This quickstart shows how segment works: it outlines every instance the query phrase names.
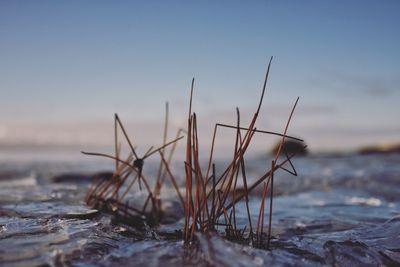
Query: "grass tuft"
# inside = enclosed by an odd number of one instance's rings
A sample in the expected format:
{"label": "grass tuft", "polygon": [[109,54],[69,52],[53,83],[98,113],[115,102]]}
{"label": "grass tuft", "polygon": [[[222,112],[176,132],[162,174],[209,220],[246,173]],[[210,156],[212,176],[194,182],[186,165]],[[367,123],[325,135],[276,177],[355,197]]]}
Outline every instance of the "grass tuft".
{"label": "grass tuft", "polygon": [[[193,241],[197,232],[207,233],[217,231],[220,227],[224,228],[226,237],[232,240],[247,242],[259,247],[264,247],[266,238],[266,248],[269,249],[272,235],[272,218],[274,183],[274,173],[280,169],[296,176],[297,173],[291,160],[298,152],[287,153],[283,145],[286,139],[303,142],[300,138],[287,135],[290,123],[299,99],[296,100],[282,133],[260,130],[256,126],[265,95],[272,58],[269,62],[260,96],[256,110],[250,122],[243,128],[239,108],[236,109],[237,120],[235,125],[220,123],[215,124],[208,161],[205,171],[201,168],[197,120],[197,116],[193,109],[193,96],[195,81],[193,77],[190,90],[187,130],[179,129],[175,138],[168,142],[168,127],[169,107],[166,103],[165,119],[162,145],[156,149],[150,148],[141,158],[137,153],[118,115],[115,114],[114,124],[115,140],[115,155],[89,152],[81,152],[87,155],[106,157],[115,160],[115,170],[113,175],[109,180],[99,179],[94,179],[88,191],[85,202],[92,207],[107,209],[135,225],[142,220],[153,225],[159,223],[162,215],[161,200],[161,189],[166,179],[170,180],[184,211],[184,226],[182,237],[186,243]],[[280,136],[281,140],[271,164],[260,177],[252,178],[253,183],[249,184],[245,161],[246,153],[256,134],[273,135]],[[222,128],[227,128],[235,131],[236,135],[231,159],[225,167],[220,167],[221,172],[217,174],[214,153],[217,140],[217,131]],[[186,154],[184,164],[184,193],[180,188],[170,166],[178,141],[186,137]],[[157,175],[154,179],[154,188],[151,189],[147,178],[143,173],[143,167],[147,158],[157,154],[160,158]],[[146,195],[146,199],[141,207],[134,206],[129,203],[128,193],[135,187]],[[243,201],[246,208],[247,224],[244,228],[240,229],[237,222],[238,203]],[[119,132],[120,130],[130,149],[130,153],[127,158],[121,159],[120,153]],[[255,226],[249,205],[250,199],[255,197],[260,200],[257,222]],[[258,187],[262,187],[261,196],[254,196],[250,194]],[[238,180],[243,183],[243,190],[238,190]],[[268,228],[265,224],[266,215],[268,215]],[[268,233],[263,233],[266,228]],[[265,203],[269,200],[269,205]]]}

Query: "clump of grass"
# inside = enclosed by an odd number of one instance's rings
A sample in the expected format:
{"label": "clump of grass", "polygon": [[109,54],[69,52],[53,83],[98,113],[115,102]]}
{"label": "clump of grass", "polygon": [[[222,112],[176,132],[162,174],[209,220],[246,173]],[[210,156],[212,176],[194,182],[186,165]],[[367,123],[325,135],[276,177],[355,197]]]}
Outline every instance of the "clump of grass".
{"label": "clump of grass", "polygon": [[[274,173],[280,168],[295,175],[297,174],[291,161],[295,153],[289,155],[285,153],[284,158],[280,157],[282,153],[282,145],[286,138],[303,142],[303,140],[287,135],[288,128],[298,100],[294,105],[284,130],[283,134],[268,131],[258,130],[256,124],[264,98],[271,62],[270,60],[267,70],[258,106],[248,126],[241,127],[240,112],[237,107],[237,125],[228,125],[219,123],[215,124],[214,131],[207,169],[204,173],[200,167],[198,151],[197,119],[196,114],[192,112],[193,81],[192,83],[188,122],[185,169],[185,178],[186,184],[184,241],[193,240],[196,231],[205,232],[214,231],[217,226],[224,226],[228,237],[239,240],[249,239],[253,244],[261,246],[264,226],[265,201],[269,192],[270,206],[269,204],[268,238],[267,247],[269,247],[271,236],[273,192],[273,185]],[[245,163],[244,159],[248,148],[256,133],[269,134],[281,136],[281,143],[270,168],[252,184],[248,185]],[[217,130],[221,127],[229,128],[236,131],[236,138],[232,158],[220,175],[216,175],[213,157]],[[249,205],[249,195],[256,187],[263,185],[259,214],[256,228],[254,232]],[[245,202],[249,230],[248,236],[244,236],[246,229],[238,229],[236,221],[236,206],[240,200]],[[238,178],[242,179],[244,189],[242,193],[237,193]],[[285,167],[288,163],[292,170]]]}
{"label": "clump of grass", "polygon": [[[272,58],[269,62],[257,108],[250,122],[246,127],[242,126],[239,107],[236,111],[237,121],[235,126],[221,123],[215,124],[207,167],[203,170],[200,166],[198,126],[196,113],[192,111],[194,84],[194,79],[192,80],[186,131],[179,130],[175,139],[167,143],[168,115],[168,104],[166,108],[166,113],[163,140],[163,144],[157,149],[150,148],[142,158],[138,156],[119,117],[115,114],[115,156],[104,154],[83,152],[84,154],[107,157],[115,160],[115,171],[113,176],[109,181],[99,180],[94,180],[86,199],[88,205],[106,207],[116,213],[124,216],[127,220],[135,221],[138,217],[149,222],[157,223],[162,214],[161,205],[161,188],[166,178],[169,177],[175,189],[184,210],[184,227],[182,235],[185,242],[193,241],[196,232],[208,233],[216,230],[220,227],[224,227],[228,239],[247,241],[257,246],[264,246],[265,237],[264,229],[268,229],[266,248],[270,247],[272,219],[274,175],[278,168],[297,176],[296,171],[291,161],[296,152],[289,154],[284,150],[283,145],[286,139],[304,142],[301,139],[287,135],[288,128],[298,101],[296,100],[286,124],[283,133],[279,133],[257,129],[256,125],[264,99]],[[264,173],[251,184],[248,183],[245,160],[246,153],[256,134],[264,134],[280,136],[281,140],[274,159]],[[231,129],[236,132],[232,158],[219,175],[216,171],[216,166],[213,158],[215,149],[217,132],[221,127]],[[175,178],[170,169],[171,160],[178,141],[184,137],[180,134],[186,134],[186,155],[184,163],[185,179],[185,193],[181,193]],[[142,171],[144,160],[157,152],[160,157],[160,163],[153,191]],[[128,192],[136,184],[142,191],[142,182],[147,193],[147,198],[141,209],[134,208],[125,199]],[[253,224],[251,210],[249,206],[250,193],[258,187],[262,187],[261,201],[256,225]],[[130,155],[123,161],[120,157],[120,150],[118,140],[118,129],[121,129],[131,151]],[[247,218],[247,225],[241,230],[237,223],[237,206],[240,201],[245,203]],[[243,184],[243,190],[238,190],[237,186],[240,179]],[[265,217],[268,211],[268,225],[266,228]],[[269,200],[269,205],[265,203]]]}
{"label": "clump of grass", "polygon": [[[142,157],[138,156],[134,147],[118,115],[115,113],[114,125],[115,155],[110,155],[102,153],[86,152],[81,152],[86,155],[99,156],[109,158],[115,160],[115,170],[111,178],[107,180],[94,178],[86,196],[86,201],[87,205],[98,208],[102,208],[119,215],[126,221],[130,221],[135,224],[142,219],[151,224],[156,224],[162,215],[160,193],[166,177],[170,179],[183,206],[183,198],[179,190],[176,180],[169,167],[171,160],[176,148],[177,142],[184,137],[181,136],[182,130],[178,130],[176,138],[171,141],[167,142],[168,118],[168,102],[166,105],[166,116],[164,130],[163,144],[157,149],[150,147]],[[143,172],[145,160],[155,154],[160,154],[160,163],[154,189],[151,189],[148,179]],[[128,193],[136,185],[140,191],[144,191],[147,195],[142,207],[138,207],[129,202]],[[121,159],[120,154],[120,144],[118,141],[118,128],[122,131],[123,135],[129,146],[130,152],[126,159]],[[167,147],[171,150],[166,151]]]}

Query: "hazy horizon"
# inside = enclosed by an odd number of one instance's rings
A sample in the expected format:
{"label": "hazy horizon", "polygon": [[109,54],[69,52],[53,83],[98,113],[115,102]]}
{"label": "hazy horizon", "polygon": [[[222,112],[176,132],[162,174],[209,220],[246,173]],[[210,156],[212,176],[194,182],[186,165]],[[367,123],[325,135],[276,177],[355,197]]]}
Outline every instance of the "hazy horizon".
{"label": "hazy horizon", "polygon": [[[179,127],[185,127],[191,78],[195,77],[194,109],[200,121],[199,129],[203,144],[207,150],[215,122],[235,123],[235,107],[240,107],[243,117],[243,125],[247,124],[257,105],[269,58],[274,57],[267,87],[267,94],[257,128],[266,130],[282,132],[293,104],[299,95],[300,100],[288,133],[303,138],[312,151],[351,151],[366,145],[400,143],[400,125],[398,121],[400,97],[400,34],[398,30],[400,2],[394,1],[251,1],[207,1],[199,3],[179,1],[120,2],[18,1],[0,1],[0,149],[51,147],[77,148],[110,147],[113,143],[113,113],[120,115],[135,143],[144,149],[161,143],[165,101],[170,105],[170,138]],[[267,151],[276,140],[268,137],[258,140],[259,151]],[[221,146],[228,145],[230,138],[221,138]]]}

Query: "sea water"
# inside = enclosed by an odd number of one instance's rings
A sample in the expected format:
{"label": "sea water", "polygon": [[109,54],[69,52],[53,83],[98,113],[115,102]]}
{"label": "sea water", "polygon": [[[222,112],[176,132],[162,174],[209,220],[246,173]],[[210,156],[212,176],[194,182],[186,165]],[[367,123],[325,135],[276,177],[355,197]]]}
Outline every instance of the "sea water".
{"label": "sea water", "polygon": [[[274,179],[272,234],[270,249],[259,248],[240,242],[226,240],[222,227],[219,234],[197,234],[195,243],[185,244],[173,234],[182,229],[182,218],[177,216],[167,224],[139,229],[116,221],[112,215],[87,207],[83,200],[92,174],[98,171],[112,170],[113,162],[83,160],[75,161],[42,157],[34,160],[14,158],[0,163],[0,266],[206,266],[400,266],[400,155],[367,155],[346,154],[342,155],[313,155],[293,160],[299,175],[295,177],[278,170]],[[249,183],[264,173],[271,164],[263,158],[247,160]],[[249,203],[253,224],[256,224],[260,204],[261,190],[252,193]],[[237,206],[237,224],[241,227],[248,226],[246,209],[243,203]],[[58,176],[69,179],[53,179]],[[179,166],[173,169],[179,173]]]}

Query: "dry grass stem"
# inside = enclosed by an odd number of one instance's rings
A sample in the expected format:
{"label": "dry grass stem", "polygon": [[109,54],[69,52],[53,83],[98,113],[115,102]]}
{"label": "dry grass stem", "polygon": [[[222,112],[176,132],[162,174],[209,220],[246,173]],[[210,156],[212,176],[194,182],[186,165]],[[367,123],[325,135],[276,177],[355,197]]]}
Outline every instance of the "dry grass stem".
{"label": "dry grass stem", "polygon": [[[296,154],[285,151],[283,147],[284,141],[288,139],[303,142],[300,138],[288,135],[289,126],[299,99],[297,99],[291,111],[282,133],[257,129],[257,123],[265,96],[272,58],[268,65],[257,107],[247,127],[243,128],[239,108],[236,109],[236,125],[231,125],[220,123],[215,123],[206,167],[202,169],[200,159],[199,133],[196,113],[193,111],[194,77],[191,83],[187,124],[187,130],[179,129],[175,138],[168,142],[169,113],[169,106],[166,102],[164,127],[161,146],[156,149],[150,147],[143,157],[139,157],[119,116],[115,113],[114,126],[115,139],[114,144],[115,156],[102,153],[82,152],[87,155],[105,157],[115,161],[115,171],[111,178],[107,180],[96,178],[88,190],[86,201],[89,205],[96,207],[105,207],[137,223],[137,217],[155,223],[159,222],[162,215],[161,202],[161,190],[165,181],[168,177],[184,210],[184,223],[182,235],[186,243],[192,241],[197,231],[205,233],[212,231],[217,231],[219,227],[224,227],[227,237],[237,240],[245,240],[258,246],[263,246],[264,218],[269,213],[268,221],[267,246],[269,249],[271,239],[275,172],[281,169],[295,176],[298,175],[291,160]],[[246,158],[247,152],[256,134],[280,136],[280,144],[271,164],[260,177],[248,177],[246,170]],[[235,130],[235,139],[232,152],[232,157],[225,167],[220,166],[217,171],[214,155],[217,144],[217,131],[222,128]],[[184,193],[179,186],[178,176],[174,175],[171,168],[172,160],[178,141],[186,136],[186,142],[184,166]],[[144,160],[157,153],[161,157],[155,177],[151,180],[143,174]],[[142,190],[142,182],[145,190],[141,191],[146,197],[141,207],[132,206],[129,197],[131,191],[137,186],[136,190]],[[120,130],[131,152],[125,160],[121,159],[121,145],[118,138]],[[249,203],[253,200],[260,200],[260,206],[256,225],[253,225],[251,210]],[[241,201],[246,209],[247,225],[238,224],[238,211]],[[251,193],[261,186],[261,196],[255,196]],[[269,206],[265,204],[269,197]],[[149,184],[154,184],[152,191]],[[241,182],[243,189],[238,188]]]}

